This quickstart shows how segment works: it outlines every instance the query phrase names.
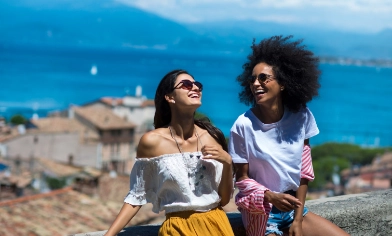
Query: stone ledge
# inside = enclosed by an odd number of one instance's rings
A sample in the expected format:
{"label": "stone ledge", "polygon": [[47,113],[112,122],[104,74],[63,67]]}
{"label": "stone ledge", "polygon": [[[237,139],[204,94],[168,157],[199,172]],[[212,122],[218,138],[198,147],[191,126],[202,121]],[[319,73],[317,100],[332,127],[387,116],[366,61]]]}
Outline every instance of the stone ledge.
{"label": "stone ledge", "polygon": [[[392,189],[389,190],[370,192],[359,194],[346,195],[321,199],[307,201],[306,205],[312,212],[328,219],[340,227],[353,236],[365,236],[369,235],[382,236],[392,235]],[[145,225],[143,226],[136,226],[125,228],[122,232],[117,235],[121,236],[156,236],[159,229],[160,225]],[[238,212],[227,213],[227,214],[236,236],[244,236],[246,235],[243,227],[241,217]],[[72,236],[100,236],[104,235],[105,231],[76,234]]]}

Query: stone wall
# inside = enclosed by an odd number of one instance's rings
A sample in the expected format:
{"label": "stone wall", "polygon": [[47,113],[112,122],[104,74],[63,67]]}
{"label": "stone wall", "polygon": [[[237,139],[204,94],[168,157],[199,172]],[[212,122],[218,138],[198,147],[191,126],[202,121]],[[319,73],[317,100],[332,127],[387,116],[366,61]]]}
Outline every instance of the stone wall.
{"label": "stone wall", "polygon": [[[392,189],[388,190],[358,194],[346,195],[315,200],[306,201],[306,206],[313,212],[328,219],[340,227],[353,236],[388,236],[392,235]],[[160,225],[147,225],[143,226],[136,226],[125,228],[122,232],[117,235],[122,236],[156,236]],[[240,213],[227,213],[236,236],[245,236],[245,232],[242,223]],[[76,234],[73,236],[100,236],[104,235],[105,231],[95,232]]]}

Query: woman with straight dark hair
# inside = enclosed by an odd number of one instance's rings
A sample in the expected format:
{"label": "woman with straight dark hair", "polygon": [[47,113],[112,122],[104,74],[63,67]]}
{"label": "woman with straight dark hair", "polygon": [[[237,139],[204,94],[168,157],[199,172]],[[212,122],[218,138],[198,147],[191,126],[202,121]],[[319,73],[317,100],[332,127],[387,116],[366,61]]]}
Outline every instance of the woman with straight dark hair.
{"label": "woman with straight dark hair", "polygon": [[159,84],[155,96],[155,104],[156,110],[154,118],[155,129],[144,134],[139,143],[137,151],[137,159],[130,175],[130,190],[124,201],[124,204],[117,217],[105,235],[116,235],[136,214],[142,205],[148,202],[153,204],[153,211],[157,213],[165,209],[166,218],[159,231],[159,235],[234,235],[227,217],[222,207],[229,202],[233,191],[232,170],[232,161],[230,156],[227,152],[227,144],[223,133],[206,120],[198,120],[194,118],[196,110],[201,104],[202,91],[203,87],[201,83],[196,81],[189,73],[183,70],[174,70],[165,75]]}

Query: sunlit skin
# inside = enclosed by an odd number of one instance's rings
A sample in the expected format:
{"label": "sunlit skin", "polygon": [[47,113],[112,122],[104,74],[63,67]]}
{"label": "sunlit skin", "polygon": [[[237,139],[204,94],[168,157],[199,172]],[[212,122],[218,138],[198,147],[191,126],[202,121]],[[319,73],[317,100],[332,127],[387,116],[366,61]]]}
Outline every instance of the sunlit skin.
{"label": "sunlit skin", "polygon": [[252,109],[252,110],[261,121],[266,124],[278,122],[282,117],[284,112],[284,108],[281,97],[281,91],[285,88],[276,81],[273,71],[273,67],[265,63],[259,63],[253,68],[252,76],[256,76],[262,73],[268,75],[268,79],[263,83],[261,83],[256,79],[252,85],[252,83],[249,85],[254,96],[257,105]]}
{"label": "sunlit skin", "polygon": [[[166,99],[168,100],[169,104],[173,103],[173,101],[175,102],[176,106],[172,106],[174,110],[181,109],[179,110],[186,109],[194,109],[200,107],[202,103],[201,104],[202,93],[197,86],[193,84],[192,90],[188,90],[184,88],[181,88],[181,82],[182,80],[186,80],[195,81],[190,75],[186,74],[180,74],[177,78],[175,83],[175,87],[178,87],[171,94],[167,95]],[[173,113],[172,116],[176,116]]]}

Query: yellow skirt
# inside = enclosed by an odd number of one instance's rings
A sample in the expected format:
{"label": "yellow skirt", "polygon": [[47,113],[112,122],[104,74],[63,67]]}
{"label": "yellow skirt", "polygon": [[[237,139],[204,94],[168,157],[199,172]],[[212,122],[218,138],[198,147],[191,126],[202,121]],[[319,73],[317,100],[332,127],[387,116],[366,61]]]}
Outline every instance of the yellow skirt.
{"label": "yellow skirt", "polygon": [[202,236],[234,236],[231,226],[226,214],[221,207],[217,207],[207,212],[200,212],[190,211],[178,212],[170,213],[166,215],[166,219],[163,223],[159,231],[159,236],[191,236],[195,235]]}

